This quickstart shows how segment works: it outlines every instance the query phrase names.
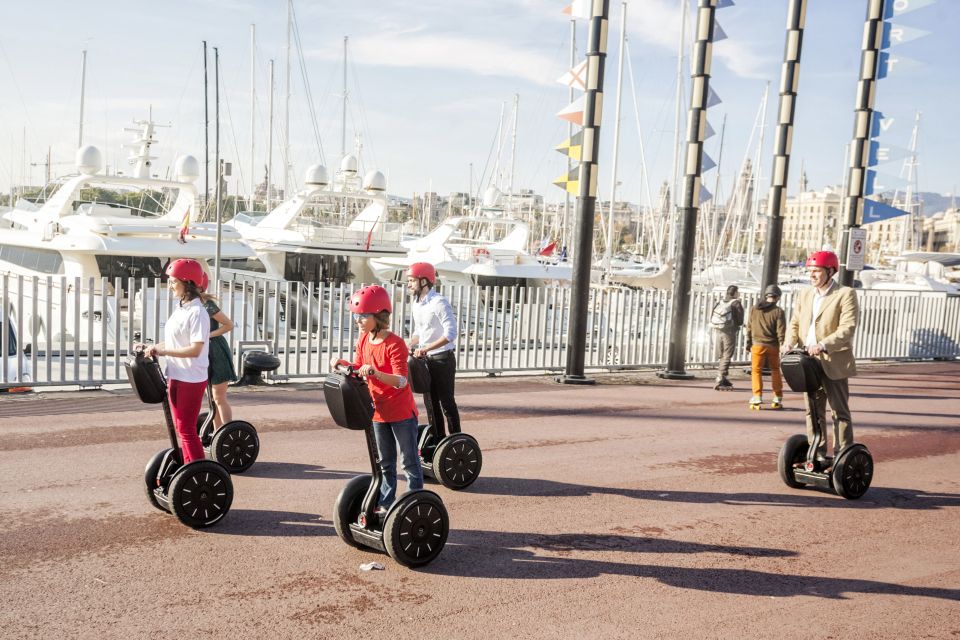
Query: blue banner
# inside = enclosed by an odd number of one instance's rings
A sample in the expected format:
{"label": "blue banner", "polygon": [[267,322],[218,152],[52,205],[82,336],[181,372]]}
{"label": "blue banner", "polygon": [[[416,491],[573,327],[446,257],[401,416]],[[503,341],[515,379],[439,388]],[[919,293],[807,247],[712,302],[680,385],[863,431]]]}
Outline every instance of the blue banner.
{"label": "blue banner", "polygon": [[895,23],[885,22],[883,25],[883,32],[881,44],[881,49],[887,49],[891,47],[900,45],[930,35],[930,31],[918,29]]}
{"label": "blue banner", "polygon": [[890,219],[904,215],[909,212],[896,208],[891,205],[873,200],[867,199],[864,200],[863,215],[863,224],[867,224]]}
{"label": "blue banner", "polygon": [[887,77],[893,73],[900,74],[908,73],[924,67],[924,64],[916,60],[897,54],[892,54],[883,50],[879,55],[877,78],[882,79]]}
{"label": "blue banner", "polygon": [[883,18],[888,19],[895,16],[899,16],[933,4],[937,0],[887,0],[884,7],[884,13]]}
{"label": "blue banner", "polygon": [[874,166],[905,159],[911,156],[912,152],[908,149],[892,145],[886,144],[881,145],[877,140],[871,140],[867,166]]}
{"label": "blue banner", "polygon": [[864,195],[870,195],[882,193],[893,188],[897,189],[904,187],[908,184],[908,180],[889,174],[883,173],[868,169],[865,178],[865,186]]}

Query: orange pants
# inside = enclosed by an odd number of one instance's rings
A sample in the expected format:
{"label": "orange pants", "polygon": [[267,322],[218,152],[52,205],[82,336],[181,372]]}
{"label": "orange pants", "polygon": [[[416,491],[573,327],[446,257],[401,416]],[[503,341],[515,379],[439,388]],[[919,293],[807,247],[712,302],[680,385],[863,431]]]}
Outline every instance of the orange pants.
{"label": "orange pants", "polygon": [[762,396],[763,385],[762,370],[765,361],[771,372],[773,394],[782,397],[783,393],[783,382],[780,367],[780,358],[778,346],[758,344],[751,345],[751,369],[752,391],[754,396]]}

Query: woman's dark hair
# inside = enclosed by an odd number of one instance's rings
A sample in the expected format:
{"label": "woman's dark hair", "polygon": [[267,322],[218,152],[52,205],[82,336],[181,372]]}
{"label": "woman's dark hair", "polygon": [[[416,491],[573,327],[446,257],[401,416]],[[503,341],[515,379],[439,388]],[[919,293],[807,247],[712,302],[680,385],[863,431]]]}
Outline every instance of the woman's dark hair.
{"label": "woman's dark hair", "polygon": [[376,322],[376,327],[373,332],[374,336],[383,330],[388,330],[390,327],[390,311],[381,311],[373,314],[373,317]]}
{"label": "woman's dark hair", "polygon": [[192,281],[186,280],[179,281],[184,285],[184,292],[183,301],[191,301],[201,297],[201,293],[197,286]]}

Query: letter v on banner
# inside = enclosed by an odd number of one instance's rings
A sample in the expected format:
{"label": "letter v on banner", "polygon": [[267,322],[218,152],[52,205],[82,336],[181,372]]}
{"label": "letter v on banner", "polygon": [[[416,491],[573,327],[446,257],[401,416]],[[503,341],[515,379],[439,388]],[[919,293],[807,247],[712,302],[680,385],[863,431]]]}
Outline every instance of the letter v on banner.
{"label": "letter v on banner", "polygon": [[874,111],[872,115],[872,120],[870,136],[872,138],[878,137],[880,134],[885,132],[891,128],[895,121],[895,118],[886,118],[880,111]]}

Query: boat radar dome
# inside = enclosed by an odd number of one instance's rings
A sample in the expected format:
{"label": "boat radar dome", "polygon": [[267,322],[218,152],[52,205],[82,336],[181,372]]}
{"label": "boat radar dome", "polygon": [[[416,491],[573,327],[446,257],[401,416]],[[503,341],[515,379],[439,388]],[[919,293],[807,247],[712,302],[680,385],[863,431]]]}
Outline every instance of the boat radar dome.
{"label": "boat radar dome", "polygon": [[328,174],[326,169],[323,165],[315,164],[308,167],[305,177],[305,184],[312,186],[325,186],[329,184]]}
{"label": "boat radar dome", "polygon": [[200,174],[199,163],[195,157],[191,155],[182,155],[175,160],[174,173],[180,182],[193,182],[197,180]]}
{"label": "boat radar dome", "polygon": [[372,170],[365,175],[363,182],[363,189],[367,191],[378,192],[386,192],[385,176],[380,171]]}
{"label": "boat radar dome", "polygon": [[490,185],[484,193],[483,202],[483,207],[497,207],[501,202],[502,193],[495,187]]}
{"label": "boat radar dome", "polygon": [[81,148],[77,151],[75,160],[79,173],[86,175],[94,175],[100,172],[103,166],[102,154],[96,146],[89,145]]}
{"label": "boat radar dome", "polygon": [[349,154],[342,159],[340,167],[341,172],[354,175],[358,172],[358,162],[356,156]]}

